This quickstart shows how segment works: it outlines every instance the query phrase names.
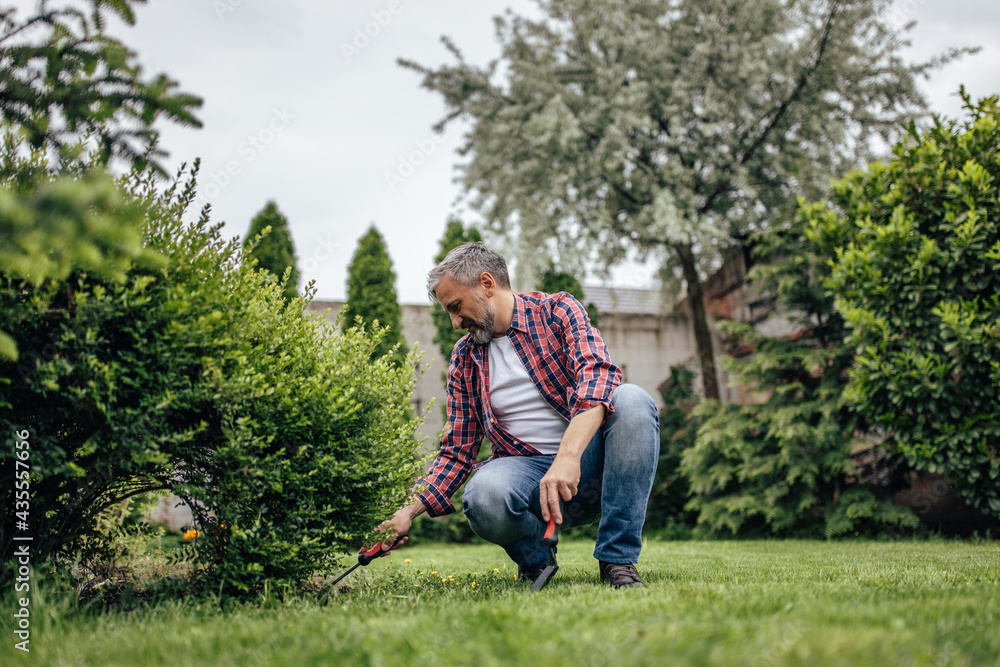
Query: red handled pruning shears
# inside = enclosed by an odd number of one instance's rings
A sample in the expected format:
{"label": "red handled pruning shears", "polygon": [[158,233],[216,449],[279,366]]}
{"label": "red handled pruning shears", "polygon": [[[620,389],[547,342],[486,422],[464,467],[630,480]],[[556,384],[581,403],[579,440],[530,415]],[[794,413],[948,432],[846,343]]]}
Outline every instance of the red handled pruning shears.
{"label": "red handled pruning shears", "polygon": [[531,587],[531,593],[541,590],[558,570],[558,566],[556,561],[556,557],[558,538],[558,525],[556,524],[554,514],[550,516],[546,531],[543,536],[543,543],[549,547],[549,558],[545,566],[540,574]]}
{"label": "red handled pruning shears", "polygon": [[405,535],[398,536],[389,549],[382,549],[383,542],[380,541],[368,549],[363,549],[359,552],[358,563],[354,565],[332,582],[331,586],[336,584],[358,567],[367,565],[372,561],[377,558],[387,555],[396,544],[401,540],[407,536]]}

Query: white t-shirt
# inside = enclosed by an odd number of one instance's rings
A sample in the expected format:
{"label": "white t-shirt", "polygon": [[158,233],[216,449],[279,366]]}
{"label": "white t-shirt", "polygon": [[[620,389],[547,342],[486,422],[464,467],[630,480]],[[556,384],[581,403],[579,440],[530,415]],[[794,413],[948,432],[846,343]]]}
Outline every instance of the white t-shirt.
{"label": "white t-shirt", "polygon": [[555,455],[568,424],[544,399],[531,380],[509,338],[505,336],[494,337],[489,345],[489,387],[491,407],[500,425],[507,433],[546,455]]}

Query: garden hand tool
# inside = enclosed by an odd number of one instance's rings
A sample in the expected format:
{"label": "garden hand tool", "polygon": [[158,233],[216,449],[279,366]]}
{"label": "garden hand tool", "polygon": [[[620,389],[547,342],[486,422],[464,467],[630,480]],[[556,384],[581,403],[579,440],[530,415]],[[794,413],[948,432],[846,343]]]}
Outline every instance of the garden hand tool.
{"label": "garden hand tool", "polygon": [[559,569],[556,560],[556,555],[558,539],[558,525],[556,524],[554,515],[550,515],[550,517],[545,534],[543,536],[543,543],[549,547],[549,558],[545,566],[531,588],[531,592],[534,593],[542,589]]}
{"label": "garden hand tool", "polygon": [[387,555],[396,544],[401,540],[407,536],[405,534],[397,537],[389,549],[382,549],[383,542],[381,540],[368,549],[363,549],[359,552],[358,563],[354,565],[333,581],[331,585],[335,585],[354,570],[360,566],[367,566],[373,559]]}

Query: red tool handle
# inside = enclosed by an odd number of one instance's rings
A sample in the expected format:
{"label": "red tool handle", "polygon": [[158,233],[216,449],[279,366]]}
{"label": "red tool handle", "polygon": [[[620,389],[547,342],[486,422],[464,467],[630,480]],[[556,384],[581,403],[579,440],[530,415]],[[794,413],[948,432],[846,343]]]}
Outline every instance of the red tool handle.
{"label": "red tool handle", "polygon": [[550,515],[550,517],[546,531],[543,536],[543,541],[547,546],[552,547],[556,546],[558,539],[558,533],[557,535],[558,526],[555,521],[554,515]]}
{"label": "red tool handle", "polygon": [[382,549],[383,542],[381,540],[368,549],[363,549],[359,552],[358,561],[362,566],[367,566],[373,559],[387,555],[390,551],[392,547],[395,547],[398,542],[403,539],[407,535],[399,535],[393,543],[390,549]]}

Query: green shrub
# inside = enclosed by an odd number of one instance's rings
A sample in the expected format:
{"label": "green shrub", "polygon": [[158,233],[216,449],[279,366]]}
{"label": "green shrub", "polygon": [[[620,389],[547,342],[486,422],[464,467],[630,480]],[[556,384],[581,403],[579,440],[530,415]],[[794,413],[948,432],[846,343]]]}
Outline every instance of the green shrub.
{"label": "green shrub", "polygon": [[[199,582],[217,592],[248,593],[266,585],[302,584],[314,570],[335,567],[338,555],[359,545],[403,501],[413,478],[420,474],[416,421],[407,418],[406,409],[414,381],[415,352],[392,364],[387,357],[370,358],[383,333],[351,329],[339,335],[321,319],[303,316],[305,299],[283,300],[283,285],[243,266],[238,239],[226,243],[204,213],[191,225],[181,222],[195,192],[194,177],[157,195],[150,176],[134,177],[123,197],[143,210],[146,246],[166,261],[162,267],[133,265],[121,283],[78,272],[36,285],[7,275],[0,285],[0,329],[10,332],[22,353],[20,363],[0,362],[0,403],[8,407],[0,417],[5,443],[1,498],[11,506],[13,431],[28,429],[31,443],[31,531],[36,558],[72,559],[81,548],[94,549],[113,536],[102,535],[94,520],[102,510],[134,495],[164,488],[186,499],[193,508],[201,537],[193,542]],[[4,549],[10,548],[10,534],[3,534]]]}
{"label": "green shrub", "polygon": [[970,505],[1000,518],[1000,197],[1000,110],[996,95],[973,105],[962,90],[968,117],[964,123],[938,121],[923,135],[911,127],[912,140],[895,145],[890,164],[874,164],[836,184],[835,211],[815,210],[811,220],[816,237],[838,233],[837,228],[851,228],[851,238],[836,254],[829,286],[838,296],[838,306],[851,329],[849,344],[857,353],[848,394],[857,412],[885,430],[887,439],[916,469],[945,473]]}

